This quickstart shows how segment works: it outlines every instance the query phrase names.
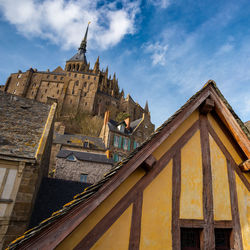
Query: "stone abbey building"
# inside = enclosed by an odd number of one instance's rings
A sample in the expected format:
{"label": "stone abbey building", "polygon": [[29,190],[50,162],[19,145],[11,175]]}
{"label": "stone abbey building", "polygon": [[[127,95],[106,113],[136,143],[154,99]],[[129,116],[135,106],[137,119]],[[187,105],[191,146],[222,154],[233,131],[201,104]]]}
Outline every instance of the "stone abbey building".
{"label": "stone abbey building", "polygon": [[79,112],[83,112],[95,115],[99,115],[103,117],[106,110],[111,110],[111,117],[114,119],[118,113],[123,112],[129,114],[131,120],[139,119],[145,111],[138,103],[134,102],[129,94],[125,99],[124,92],[119,90],[118,81],[115,74],[111,77],[108,73],[108,66],[105,71],[101,71],[99,67],[99,57],[98,57],[92,70],[90,67],[90,63],[87,63],[86,54],[88,27],[87,27],[85,35],[76,54],[70,59],[66,63],[64,71],[60,66],[53,71],[40,71],[31,68],[25,72],[20,72],[11,74],[6,83],[3,90],[9,93],[46,103],[50,103],[54,101],[58,103],[57,116],[62,116],[66,117],[73,114],[73,116]]}

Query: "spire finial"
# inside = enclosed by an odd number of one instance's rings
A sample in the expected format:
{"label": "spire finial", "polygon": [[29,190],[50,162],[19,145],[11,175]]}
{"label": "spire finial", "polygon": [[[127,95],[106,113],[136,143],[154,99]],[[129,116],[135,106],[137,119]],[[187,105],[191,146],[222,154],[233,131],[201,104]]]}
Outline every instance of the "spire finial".
{"label": "spire finial", "polygon": [[81,43],[79,49],[80,52],[85,53],[86,53],[87,39],[88,32],[89,26],[89,24],[92,22],[88,22],[88,23],[85,34],[84,38]]}
{"label": "spire finial", "polygon": [[144,111],[147,113],[149,113],[148,102],[147,100],[145,106]]}

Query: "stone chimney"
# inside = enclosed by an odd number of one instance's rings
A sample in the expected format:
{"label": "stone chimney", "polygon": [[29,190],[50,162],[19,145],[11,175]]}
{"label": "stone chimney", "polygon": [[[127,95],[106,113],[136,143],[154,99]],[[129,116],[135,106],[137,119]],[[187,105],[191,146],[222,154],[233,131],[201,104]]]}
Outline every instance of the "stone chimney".
{"label": "stone chimney", "polygon": [[124,121],[126,124],[126,128],[129,129],[130,129],[130,117],[127,117]]}

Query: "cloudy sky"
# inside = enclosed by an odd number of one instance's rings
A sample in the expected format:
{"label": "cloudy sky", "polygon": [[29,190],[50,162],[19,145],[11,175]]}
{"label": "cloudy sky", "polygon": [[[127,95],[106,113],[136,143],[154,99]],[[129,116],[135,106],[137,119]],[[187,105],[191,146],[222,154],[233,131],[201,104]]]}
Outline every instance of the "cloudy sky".
{"label": "cloudy sky", "polygon": [[120,88],[124,88],[125,94],[129,94],[144,107],[146,99],[148,100],[153,122],[158,126],[170,116],[210,79],[215,80],[218,86],[233,108],[243,121],[250,120],[250,0],[244,0],[184,0],[143,0],[139,1],[119,0],[108,1],[87,0],[0,0],[0,84],[4,84],[9,74],[20,69],[24,72],[31,67],[41,70],[53,69],[60,65],[64,67],[65,63],[77,50],[85,31],[87,22],[91,21],[89,32],[87,59],[93,65],[99,54],[102,69],[108,65],[111,75],[115,72],[119,80]]}

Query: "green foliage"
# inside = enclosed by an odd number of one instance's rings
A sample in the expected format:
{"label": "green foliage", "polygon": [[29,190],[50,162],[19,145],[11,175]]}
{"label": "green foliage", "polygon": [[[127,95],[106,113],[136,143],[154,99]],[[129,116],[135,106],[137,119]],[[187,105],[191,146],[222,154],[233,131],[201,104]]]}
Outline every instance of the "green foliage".
{"label": "green foliage", "polygon": [[117,122],[122,122],[123,121],[130,116],[129,114],[124,112],[121,112],[117,114],[116,119]]}
{"label": "green foliage", "polygon": [[89,114],[81,112],[78,112],[75,117],[63,118],[61,118],[65,126],[65,133],[76,134],[81,134],[91,136],[99,136],[103,123],[103,119],[101,117],[89,115]]}

